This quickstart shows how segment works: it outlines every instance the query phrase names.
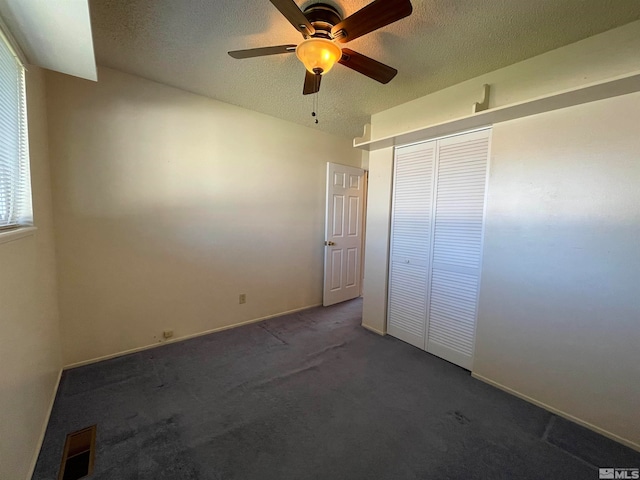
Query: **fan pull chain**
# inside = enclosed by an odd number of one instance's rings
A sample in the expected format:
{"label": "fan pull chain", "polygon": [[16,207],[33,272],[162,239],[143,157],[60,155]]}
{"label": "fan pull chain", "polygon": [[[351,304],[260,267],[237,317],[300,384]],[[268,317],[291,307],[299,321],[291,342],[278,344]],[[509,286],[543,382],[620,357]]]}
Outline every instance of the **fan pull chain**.
{"label": "fan pull chain", "polygon": [[316,108],[317,92],[313,94],[312,101],[312,114],[311,112],[312,117],[316,117]]}
{"label": "fan pull chain", "polygon": [[315,117],[315,124],[319,123],[318,117],[319,103],[319,91],[320,75],[316,73],[315,78],[315,93],[313,97],[313,106],[312,117]]}

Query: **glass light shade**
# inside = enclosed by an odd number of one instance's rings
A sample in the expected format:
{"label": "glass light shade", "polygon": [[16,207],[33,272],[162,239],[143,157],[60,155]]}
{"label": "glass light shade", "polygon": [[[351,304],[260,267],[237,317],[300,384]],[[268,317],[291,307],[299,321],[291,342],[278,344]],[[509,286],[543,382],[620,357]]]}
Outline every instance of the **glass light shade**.
{"label": "glass light shade", "polygon": [[296,49],[296,54],[298,58],[304,65],[307,70],[312,73],[318,73],[313,70],[320,69],[322,74],[326,74],[342,56],[341,48],[335,43],[329,40],[321,38],[309,38],[300,43]]}

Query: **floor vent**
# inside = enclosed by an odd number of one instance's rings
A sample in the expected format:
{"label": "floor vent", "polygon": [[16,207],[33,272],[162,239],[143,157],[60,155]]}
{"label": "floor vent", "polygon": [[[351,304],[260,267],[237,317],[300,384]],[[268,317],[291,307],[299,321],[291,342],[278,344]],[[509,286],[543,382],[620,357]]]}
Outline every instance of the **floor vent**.
{"label": "floor vent", "polygon": [[93,473],[95,451],[96,425],[67,434],[58,480],[77,480],[85,477]]}

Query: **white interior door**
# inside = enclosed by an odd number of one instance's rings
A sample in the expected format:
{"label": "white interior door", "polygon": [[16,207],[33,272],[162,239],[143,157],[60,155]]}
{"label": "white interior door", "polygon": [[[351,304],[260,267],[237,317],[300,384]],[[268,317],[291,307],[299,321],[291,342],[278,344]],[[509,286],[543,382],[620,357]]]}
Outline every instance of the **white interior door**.
{"label": "white interior door", "polygon": [[397,148],[395,153],[394,174],[393,207],[391,226],[391,235],[387,329],[389,334],[424,350],[425,342],[428,300],[427,296],[431,249],[432,225],[433,181],[435,160],[436,142],[432,141],[419,144]]}
{"label": "white interior door", "polygon": [[326,204],[324,282],[323,305],[327,306],[354,298],[360,295],[362,253],[364,193],[365,186],[363,169],[327,162],[327,187]]}
{"label": "white interior door", "polygon": [[430,285],[428,325],[426,344],[427,351],[467,369],[472,369],[475,340],[476,320],[480,278],[490,131],[484,130],[438,140],[436,191],[435,195],[432,270]]}

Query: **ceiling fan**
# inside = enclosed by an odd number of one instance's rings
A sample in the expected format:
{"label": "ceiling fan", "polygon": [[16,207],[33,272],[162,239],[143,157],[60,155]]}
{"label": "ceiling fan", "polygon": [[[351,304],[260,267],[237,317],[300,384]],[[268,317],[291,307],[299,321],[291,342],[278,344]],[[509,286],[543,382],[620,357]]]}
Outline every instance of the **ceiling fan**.
{"label": "ceiling fan", "polygon": [[388,83],[397,73],[396,69],[347,48],[341,48],[339,44],[348,42],[401,19],[413,13],[410,0],[376,0],[343,20],[335,7],[322,3],[316,3],[309,6],[302,11],[293,0],[269,0],[305,38],[299,45],[292,44],[233,51],[227,53],[233,58],[240,59],[295,52],[306,68],[303,95],[319,92],[321,76],[327,73],[336,62],[384,84]]}

